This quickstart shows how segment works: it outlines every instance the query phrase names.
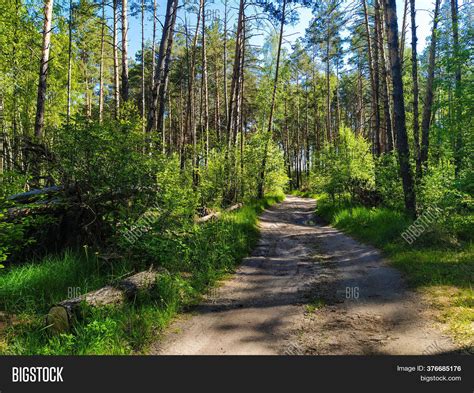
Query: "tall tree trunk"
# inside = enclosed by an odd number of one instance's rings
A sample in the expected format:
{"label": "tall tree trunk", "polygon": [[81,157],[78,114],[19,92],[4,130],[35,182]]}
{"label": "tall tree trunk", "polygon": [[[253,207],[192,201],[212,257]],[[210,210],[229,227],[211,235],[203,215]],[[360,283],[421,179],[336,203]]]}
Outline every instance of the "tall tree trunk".
{"label": "tall tree trunk", "polygon": [[52,24],[53,0],[45,0],[44,5],[44,18],[43,31],[42,52],[40,64],[37,100],[36,114],[34,130],[34,134],[37,139],[41,140],[43,136],[44,120],[45,105],[47,85],[47,76],[49,65],[50,48]]}
{"label": "tall tree trunk", "polygon": [[408,1],[410,0],[404,0],[404,7],[402,25],[401,35],[400,42],[400,51],[401,67],[403,68],[404,59],[405,41],[407,25],[406,18],[407,20],[408,6]]}
{"label": "tall tree trunk", "polygon": [[241,73],[240,84],[241,82],[240,93],[240,115],[239,120],[240,148],[240,194],[243,201],[244,195],[244,133],[244,82],[245,52],[246,32],[245,15],[244,17],[242,29],[243,29],[242,36],[243,34],[242,45]]}
{"label": "tall tree trunk", "polygon": [[196,127],[195,110],[194,85],[196,62],[196,51],[201,15],[202,4],[204,0],[200,0],[200,5],[197,16],[196,27],[191,50],[191,59],[189,69],[188,95],[187,116],[187,120],[188,128],[192,137],[193,147],[193,185],[197,187],[199,180],[198,173],[199,159],[197,149],[197,136]]}
{"label": "tall tree trunk", "polygon": [[379,49],[380,48],[379,41],[381,36],[381,32],[379,31],[380,21],[380,11],[379,4],[377,0],[375,0],[374,27],[374,82],[375,88],[374,92],[375,110],[375,119],[374,142],[374,155],[379,156],[381,152],[381,137],[380,139],[381,132],[380,109],[380,72]]}
{"label": "tall tree trunk", "polygon": [[414,187],[412,171],[410,165],[408,140],[407,136],[405,112],[403,85],[401,70],[398,34],[398,30],[396,8],[396,0],[384,0],[387,18],[389,54],[391,66],[392,80],[392,94],[394,105],[394,117],[395,131],[397,134],[397,146],[400,170],[404,194],[405,206],[407,211],[412,217],[416,217],[416,199]]}
{"label": "tall tree trunk", "polygon": [[411,29],[412,39],[411,45],[412,49],[412,55],[411,59],[412,63],[412,72],[413,94],[413,131],[415,151],[416,171],[418,177],[421,176],[420,153],[419,123],[419,98],[418,75],[417,45],[416,27],[416,17],[415,0],[410,0]]}
{"label": "tall tree trunk", "polygon": [[386,137],[384,141],[386,143],[386,147],[385,151],[389,152],[393,151],[394,143],[393,138],[392,123],[390,107],[390,101],[388,87],[389,82],[387,66],[387,61],[385,56],[384,39],[384,17],[382,12],[379,19],[379,51],[381,56],[382,78],[381,77],[382,85],[382,98],[383,104],[385,125]]}
{"label": "tall tree trunk", "polygon": [[159,49],[158,58],[155,69],[153,86],[152,90],[150,106],[148,111],[146,132],[149,133],[155,128],[157,124],[160,92],[165,68],[165,60],[169,35],[172,34],[172,22],[177,11],[178,0],[168,0],[164,26],[163,25],[162,36]]}
{"label": "tall tree trunk", "polygon": [[463,143],[462,128],[459,123],[461,118],[460,102],[461,96],[461,71],[459,43],[459,32],[458,9],[458,0],[450,0],[452,25],[454,59],[455,71],[455,89],[454,93],[455,95],[454,106],[455,122],[454,120],[455,138],[454,156],[455,162],[455,171],[456,177],[458,176],[462,165],[462,147]]}
{"label": "tall tree trunk", "polygon": [[145,0],[141,0],[141,51],[142,55],[141,68],[141,113],[142,131],[145,132],[145,105],[146,107],[145,100],[145,34],[144,29],[145,25],[144,21],[145,17]]}
{"label": "tall tree trunk", "polygon": [[[362,0],[363,7],[364,13],[364,23],[366,32],[368,52],[367,52],[369,64],[369,72],[371,87],[371,98],[372,116],[374,119],[378,118],[378,107],[377,90],[375,81],[376,81],[375,75],[377,71],[376,71],[374,63],[372,42],[369,21],[367,2],[367,0]],[[370,122],[372,130],[372,134],[377,132],[377,119],[374,123]],[[375,126],[372,125],[375,123]]]}
{"label": "tall tree trunk", "polygon": [[432,109],[434,93],[433,88],[436,55],[437,35],[437,27],[439,14],[440,0],[436,0],[434,13],[432,33],[429,53],[428,72],[422,119],[421,130],[421,140],[420,163],[426,170],[428,162],[429,134],[430,123],[432,116]]}
{"label": "tall tree trunk", "polygon": [[7,166],[7,162],[6,155],[7,149],[5,148],[6,144],[6,136],[4,124],[4,111],[3,96],[1,90],[0,93],[0,175],[4,173],[4,171]]}
{"label": "tall tree trunk", "polygon": [[201,104],[203,113],[202,134],[205,138],[205,162],[206,168],[208,164],[209,146],[209,104],[208,83],[207,60],[206,35],[205,4],[205,0],[204,0],[202,6],[202,104]]}
{"label": "tall tree trunk", "polygon": [[326,127],[327,139],[329,143],[333,140],[331,128],[331,111],[330,88],[330,59],[329,61],[330,53],[330,37],[329,22],[328,27],[326,35],[326,113]]}
{"label": "tall tree trunk", "polygon": [[71,94],[72,72],[72,40],[73,18],[73,4],[71,0],[69,2],[69,9],[68,32],[68,65],[67,88],[67,110],[66,119],[68,125],[70,121],[71,109]]}
{"label": "tall tree trunk", "polygon": [[[150,79],[151,83],[150,85],[151,87],[150,92],[151,90],[152,92],[155,79],[155,68],[156,58],[155,60],[156,55],[155,51],[156,43],[156,24],[157,17],[156,13],[157,7],[157,0],[153,0],[153,29],[152,33],[151,52],[151,62],[152,60],[151,69],[151,77]],[[151,93],[150,95],[150,101],[151,99]]]}
{"label": "tall tree trunk", "polygon": [[104,83],[103,79],[104,57],[104,53],[105,31],[105,1],[103,0],[102,3],[101,31],[101,43],[100,54],[99,77],[99,123],[102,123],[103,119],[104,95]]}
{"label": "tall tree trunk", "polygon": [[128,60],[128,15],[127,17],[128,9],[128,0],[122,0],[122,54],[122,87],[121,85],[122,93],[122,98],[124,102],[128,101],[129,95],[129,83]]}
{"label": "tall tree trunk", "polygon": [[280,30],[277,54],[276,64],[275,75],[273,86],[272,96],[270,108],[270,113],[265,144],[260,173],[258,181],[257,192],[258,198],[263,198],[264,194],[264,185],[268,147],[272,136],[273,118],[275,107],[276,96],[278,84],[280,61],[281,51],[284,29],[285,20],[286,16],[286,8],[287,0],[283,0]]}
{"label": "tall tree trunk", "polygon": [[[384,22],[383,22],[385,29],[385,35],[387,42],[387,56],[386,54],[387,62],[386,66],[387,70],[387,89],[390,97],[392,95],[391,90],[392,82],[390,68],[391,68],[390,61],[390,57],[388,51],[388,41],[389,31],[388,24],[387,20],[388,20],[387,14],[386,3],[382,0],[381,1],[383,10],[384,18],[383,16]],[[393,141],[393,146],[396,147],[396,139],[397,135],[395,131],[395,122],[393,112],[394,114],[393,104],[393,100],[389,100],[390,104],[391,112],[392,116],[391,121],[391,125]],[[403,68],[403,59],[401,54],[404,52],[400,50],[400,63],[401,71]],[[408,8],[408,1],[410,0],[405,0],[405,5],[406,11]]]}
{"label": "tall tree trunk", "polygon": [[[228,111],[228,103],[227,80],[227,19],[228,15],[227,8],[228,0],[224,0],[224,26],[223,49],[223,77],[224,97],[225,117],[225,121],[226,129],[229,120]],[[228,142],[230,138],[230,135],[227,135]]]}
{"label": "tall tree trunk", "polygon": [[336,107],[335,119],[335,123],[334,136],[336,142],[339,136],[341,119],[341,112],[339,96],[339,64],[337,61],[336,66],[336,83],[334,95],[335,95]]}
{"label": "tall tree trunk", "polygon": [[221,118],[220,109],[221,105],[220,101],[219,82],[220,84],[219,71],[219,55],[218,52],[215,61],[215,117],[215,131],[216,129],[218,143],[222,142],[221,141]]}
{"label": "tall tree trunk", "polygon": [[118,45],[118,0],[113,0],[113,55],[114,85],[113,89],[114,91],[115,117],[117,120],[119,113],[120,103],[119,84],[120,86],[119,73],[119,68]]}
{"label": "tall tree trunk", "polygon": [[305,171],[307,179],[309,178],[310,170],[310,158],[309,135],[309,94],[307,88],[307,84],[305,87],[305,131],[304,135],[305,149]]}
{"label": "tall tree trunk", "polygon": [[228,144],[229,149],[235,141],[235,138],[237,134],[236,126],[237,122],[236,122],[238,114],[238,97],[240,73],[242,50],[242,37],[244,14],[245,0],[241,0],[240,2],[237,27],[234,62],[229,101],[228,120],[227,126]]}
{"label": "tall tree trunk", "polygon": [[158,133],[161,133],[162,137],[162,153],[165,154],[166,150],[166,139],[165,120],[164,115],[168,92],[169,73],[171,62],[171,57],[174,39],[174,28],[176,20],[177,14],[177,1],[176,4],[176,8],[171,17],[169,29],[169,34],[167,35],[166,52],[164,62],[164,66],[161,74],[161,78],[158,102],[159,100],[159,108],[157,122]]}
{"label": "tall tree trunk", "polygon": [[179,114],[180,112],[179,120],[180,124],[179,146],[180,168],[182,171],[185,167],[185,142],[186,144],[185,137],[184,105],[183,92],[183,82],[181,82],[180,85],[179,108]]}
{"label": "tall tree trunk", "polygon": [[364,109],[363,94],[362,71],[362,55],[360,50],[359,49],[358,58],[358,97],[359,101],[358,108],[358,124],[357,133],[360,135],[364,135]]}
{"label": "tall tree trunk", "polygon": [[91,119],[92,113],[92,105],[91,100],[92,102],[91,96],[90,79],[88,69],[88,58],[84,56],[83,63],[83,67],[85,71],[85,96],[86,100],[85,107],[85,111],[87,119]]}

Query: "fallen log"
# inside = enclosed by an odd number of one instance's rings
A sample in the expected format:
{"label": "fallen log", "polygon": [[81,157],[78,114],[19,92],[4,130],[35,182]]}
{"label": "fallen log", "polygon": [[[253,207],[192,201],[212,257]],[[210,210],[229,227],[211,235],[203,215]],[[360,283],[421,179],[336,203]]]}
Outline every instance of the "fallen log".
{"label": "fallen log", "polygon": [[122,305],[125,301],[133,299],[140,291],[150,290],[155,285],[157,274],[167,271],[165,268],[160,270],[151,270],[140,272],[122,280],[115,286],[110,285],[71,299],[65,300],[51,307],[46,317],[46,327],[53,333],[61,333],[69,331],[74,323],[79,319],[84,305],[96,308],[105,306]]}
{"label": "fallen log", "polygon": [[[200,224],[212,220],[220,218],[221,212],[213,212],[205,216],[201,217],[196,220],[196,222]],[[242,207],[243,205],[242,203],[238,203],[234,205],[226,209],[225,208],[225,212],[231,212],[236,210]]]}
{"label": "fallen log", "polygon": [[47,198],[51,198],[51,196],[56,195],[64,189],[59,186],[53,186],[40,189],[33,189],[29,191],[9,196],[7,199],[16,203],[25,204],[31,203],[37,201],[37,200],[45,197]]}
{"label": "fallen log", "polygon": [[221,214],[220,212],[213,212],[205,216],[201,217],[196,220],[196,222],[200,224],[203,223],[207,222],[214,219],[218,219]]}
{"label": "fallen log", "polygon": [[243,203],[238,203],[226,209],[226,212],[231,212],[240,208],[243,206]]}

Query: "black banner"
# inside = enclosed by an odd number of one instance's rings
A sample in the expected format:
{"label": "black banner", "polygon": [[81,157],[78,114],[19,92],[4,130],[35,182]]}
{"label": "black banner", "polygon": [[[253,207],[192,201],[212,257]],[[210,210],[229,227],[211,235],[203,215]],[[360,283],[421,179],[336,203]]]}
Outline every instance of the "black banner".
{"label": "black banner", "polygon": [[0,393],[31,392],[122,392],[165,391],[221,391],[240,389],[244,392],[248,391],[329,392],[460,392],[474,393],[474,362],[472,356],[448,355],[444,356],[329,356],[307,357],[292,356],[282,357],[208,357],[204,356],[184,357],[157,356],[153,357],[107,357],[91,356],[83,357],[37,356],[25,357],[15,356],[0,357]]}

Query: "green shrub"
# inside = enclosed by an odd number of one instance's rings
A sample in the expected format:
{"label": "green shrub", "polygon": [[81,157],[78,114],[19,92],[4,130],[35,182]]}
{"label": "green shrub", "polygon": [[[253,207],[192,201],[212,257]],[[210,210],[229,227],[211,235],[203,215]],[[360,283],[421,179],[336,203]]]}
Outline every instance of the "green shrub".
{"label": "green shrub", "polygon": [[340,133],[336,147],[331,144],[326,144],[317,158],[318,162],[324,162],[324,165],[319,168],[310,175],[309,183],[309,187],[313,193],[326,193],[330,195],[333,200],[340,197],[346,193],[354,193],[353,185],[357,183],[364,184],[369,188],[372,188],[374,181],[374,161],[370,149],[369,143],[361,136],[357,136],[349,129],[344,127],[340,129]]}

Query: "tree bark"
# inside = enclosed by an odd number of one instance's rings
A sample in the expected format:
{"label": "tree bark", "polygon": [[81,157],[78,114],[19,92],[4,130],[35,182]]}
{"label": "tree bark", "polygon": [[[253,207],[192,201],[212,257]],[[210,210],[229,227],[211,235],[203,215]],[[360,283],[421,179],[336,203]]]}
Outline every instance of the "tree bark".
{"label": "tree bark", "polygon": [[191,52],[191,58],[189,74],[188,92],[187,121],[192,138],[193,146],[193,185],[197,187],[199,179],[198,174],[199,159],[197,151],[197,138],[195,114],[194,84],[196,63],[196,51],[201,15],[202,6],[204,0],[200,0],[200,5],[197,17],[196,26]]}
{"label": "tree bark", "polygon": [[7,164],[6,153],[7,152],[6,145],[6,135],[4,125],[4,111],[3,96],[1,90],[0,93],[0,175],[4,173],[5,168],[7,167],[6,162]]}
{"label": "tree bark", "polygon": [[52,24],[53,0],[45,0],[44,5],[44,14],[42,50],[39,73],[36,114],[34,132],[36,138],[41,140],[43,136],[45,104],[47,85],[47,77],[49,65],[50,48]]}
{"label": "tree bark", "polygon": [[404,59],[405,41],[407,24],[406,20],[408,11],[408,1],[410,0],[404,0],[404,9],[403,16],[401,33],[400,44],[400,55],[401,67],[403,68]]}
{"label": "tree bark", "polygon": [[244,86],[245,82],[244,78],[245,62],[245,51],[246,35],[246,31],[245,14],[242,27],[243,31],[242,33],[243,37],[242,42],[242,46],[241,73],[240,84],[241,82],[240,93],[240,112],[239,123],[240,145],[240,190],[241,200],[245,199],[244,198],[244,120]]}
{"label": "tree bark", "polygon": [[178,0],[168,0],[166,13],[159,50],[157,63],[155,69],[155,79],[153,83],[152,96],[147,118],[147,125],[146,132],[149,133],[157,126],[159,102],[160,95],[163,81],[163,77],[165,73],[165,61],[168,44],[169,35],[172,35],[172,23],[175,18],[177,10]]}
{"label": "tree bark", "polygon": [[71,94],[72,72],[72,37],[73,15],[73,4],[71,0],[69,2],[69,9],[68,32],[68,65],[67,88],[67,110],[66,119],[68,125],[70,121],[71,109]]}
{"label": "tree bark", "polygon": [[331,128],[331,112],[330,89],[330,63],[329,59],[330,53],[330,39],[329,22],[327,26],[326,41],[326,113],[326,128],[327,138],[328,142],[331,142],[333,138]]}
{"label": "tree bark", "polygon": [[421,142],[420,161],[422,168],[427,169],[429,144],[429,133],[430,123],[432,116],[432,108],[434,96],[433,87],[436,55],[437,35],[437,27],[439,14],[440,0],[436,0],[434,13],[432,33],[429,53],[428,72],[422,119],[421,130],[421,135],[422,139]]}
{"label": "tree bark", "polygon": [[452,31],[453,39],[453,47],[455,71],[455,87],[454,96],[455,94],[454,107],[455,120],[454,124],[455,142],[454,151],[455,171],[456,177],[458,176],[462,165],[462,146],[463,144],[462,129],[459,124],[461,116],[460,104],[461,94],[461,71],[459,43],[459,32],[458,9],[458,0],[450,0],[451,10]]}
{"label": "tree bark", "polygon": [[[154,83],[155,79],[155,68],[156,58],[155,60],[156,54],[155,50],[156,46],[156,23],[157,17],[156,13],[157,7],[157,0],[153,0],[153,21],[151,49],[151,62],[152,60],[151,69],[150,87],[151,85],[150,93],[152,93]],[[151,95],[153,94],[150,94],[150,101],[151,99]]]}
{"label": "tree bark", "polygon": [[283,37],[284,27],[286,15],[286,8],[287,0],[283,0],[281,21],[276,63],[275,76],[273,85],[272,98],[270,108],[270,113],[265,144],[260,173],[259,172],[258,187],[257,192],[258,198],[263,198],[264,194],[264,185],[268,147],[272,134],[273,118],[275,106],[276,96],[278,84],[280,61],[282,43]]}
{"label": "tree bark", "polygon": [[392,124],[390,105],[389,91],[388,88],[389,82],[387,66],[387,61],[385,56],[384,39],[384,13],[382,12],[379,19],[379,31],[380,35],[379,40],[379,49],[381,57],[382,77],[382,98],[383,104],[385,125],[386,137],[384,143],[386,143],[386,147],[385,151],[389,152],[393,151],[394,146]]}
{"label": "tree bark", "polygon": [[104,96],[104,83],[103,79],[104,59],[104,52],[105,30],[105,1],[103,0],[102,3],[101,31],[101,43],[100,54],[99,77],[99,123],[102,123],[103,118]]}
{"label": "tree bark", "polygon": [[176,2],[176,7],[172,13],[170,22],[169,31],[167,35],[166,50],[160,85],[158,102],[159,100],[159,108],[158,112],[157,123],[158,133],[162,135],[162,153],[165,154],[166,150],[166,132],[165,128],[164,115],[166,104],[168,91],[169,73],[171,62],[171,56],[174,39],[174,28],[176,20],[177,14],[177,6],[178,2]]}
{"label": "tree bark", "polygon": [[202,103],[201,103],[203,114],[202,133],[205,137],[205,162],[206,168],[208,164],[209,146],[209,104],[208,83],[207,60],[206,37],[205,0],[204,0],[202,6]]}
{"label": "tree bark", "polygon": [[[374,64],[372,43],[369,22],[368,13],[367,0],[362,0],[363,7],[364,11],[364,23],[366,32],[368,52],[367,52],[369,64],[369,72],[371,87],[371,99],[372,115],[375,119],[378,117],[377,113],[378,113],[376,93],[377,89],[376,90],[375,76],[376,70]],[[372,129],[372,133],[376,132],[373,128],[377,129],[376,125],[375,127],[371,127]],[[370,124],[373,125],[372,121]],[[377,124],[377,121],[374,122]]]}
{"label": "tree bark", "polygon": [[[102,288],[74,298],[63,301],[56,305],[50,308],[46,318],[46,324],[49,330],[53,333],[63,333],[69,331],[76,320],[80,318],[83,304],[96,308],[100,307],[118,305],[124,303],[127,299],[132,300],[141,291],[149,290],[155,286],[158,271],[150,270],[138,273],[127,278],[119,282],[117,286],[107,286]],[[160,270],[165,273],[165,268]]]}
{"label": "tree bark", "polygon": [[[227,15],[227,6],[228,0],[224,0],[224,26],[223,49],[223,78],[224,96],[225,118],[225,123],[227,129],[228,120],[228,103],[227,80]],[[228,140],[230,139],[230,135],[227,135]]]}
{"label": "tree bark", "polygon": [[221,107],[219,87],[220,82],[219,73],[219,54],[217,53],[215,60],[215,97],[214,101],[215,105],[215,121],[214,119],[216,134],[217,132],[217,140],[219,144],[221,141],[221,120],[220,107]]}
{"label": "tree bark", "polygon": [[141,113],[142,131],[145,132],[145,111],[146,107],[145,100],[145,34],[144,29],[145,25],[144,21],[145,17],[145,0],[141,0],[141,51],[142,55],[141,62]]}
{"label": "tree bark", "polygon": [[387,18],[389,54],[391,66],[392,82],[392,94],[394,105],[394,117],[395,131],[397,134],[397,146],[400,170],[404,194],[405,206],[406,210],[412,217],[416,217],[416,198],[413,180],[413,176],[409,160],[409,150],[406,125],[403,84],[401,70],[396,9],[396,0],[384,0]]}
{"label": "tree bark", "polygon": [[129,83],[128,60],[128,0],[122,0],[122,85],[121,87],[122,99],[125,103],[129,98]]}
{"label": "tree bark", "polygon": [[374,92],[375,108],[375,119],[374,142],[374,155],[379,156],[381,152],[381,147],[380,136],[381,132],[380,109],[380,80],[379,75],[380,71],[379,52],[380,45],[379,44],[381,33],[379,29],[380,23],[380,11],[379,4],[377,0],[375,0],[374,29],[374,42],[375,40],[374,49],[374,82],[375,88]]}
{"label": "tree bark", "polygon": [[230,149],[233,144],[235,144],[236,130],[236,121],[238,106],[238,96],[240,71],[242,51],[241,53],[241,47],[243,24],[245,1],[241,0],[240,2],[238,18],[235,48],[234,62],[230,93],[229,104],[227,128],[228,142],[228,148]]}
{"label": "tree bark", "polygon": [[113,88],[114,92],[114,96],[115,112],[114,114],[116,119],[118,118],[120,105],[120,92],[119,84],[120,86],[119,73],[118,43],[118,0],[113,0],[113,56],[114,84]]}
{"label": "tree bark", "polygon": [[421,177],[420,152],[419,123],[419,98],[418,75],[417,44],[416,27],[416,17],[415,0],[410,0],[411,29],[412,39],[411,45],[412,49],[412,54],[411,58],[412,64],[412,72],[413,94],[413,131],[415,151],[416,171],[417,177]]}

